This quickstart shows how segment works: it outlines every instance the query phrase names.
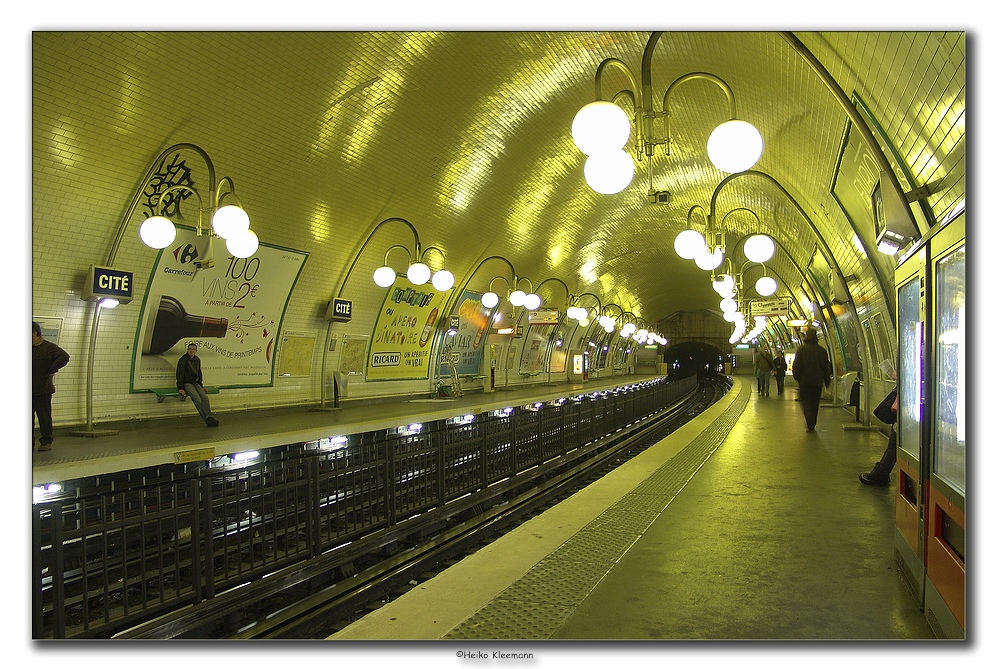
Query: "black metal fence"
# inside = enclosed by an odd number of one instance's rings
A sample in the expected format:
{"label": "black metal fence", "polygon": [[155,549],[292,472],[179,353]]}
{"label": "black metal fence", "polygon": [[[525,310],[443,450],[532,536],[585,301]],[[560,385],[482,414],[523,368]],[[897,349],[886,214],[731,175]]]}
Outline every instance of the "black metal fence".
{"label": "black metal fence", "polygon": [[676,403],[696,389],[696,377],[679,380],[654,379],[605,391],[440,421],[273,448],[242,462],[228,455],[208,463],[165,466],[65,482],[59,492],[40,492],[32,508],[32,550],[33,638],[99,638],[186,605],[201,602],[281,568],[299,563],[378,531],[408,523],[425,513],[507,479],[530,478],[532,469]]}

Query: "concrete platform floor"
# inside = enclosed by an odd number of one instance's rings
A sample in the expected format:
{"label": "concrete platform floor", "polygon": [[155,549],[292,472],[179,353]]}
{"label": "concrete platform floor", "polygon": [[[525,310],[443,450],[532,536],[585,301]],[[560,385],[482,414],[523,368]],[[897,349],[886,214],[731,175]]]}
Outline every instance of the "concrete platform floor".
{"label": "concrete platform floor", "polygon": [[[792,384],[783,396],[761,397],[751,390],[751,379],[738,380],[732,393],[709,411],[594,484],[341,632],[330,639],[378,639],[523,640],[933,640],[933,633],[893,564],[894,489],[865,487],[856,477],[883,453],[886,438],[877,431],[843,430],[854,415],[842,408],[822,408],[816,431],[807,433]],[[681,472],[678,486],[656,480]]]}

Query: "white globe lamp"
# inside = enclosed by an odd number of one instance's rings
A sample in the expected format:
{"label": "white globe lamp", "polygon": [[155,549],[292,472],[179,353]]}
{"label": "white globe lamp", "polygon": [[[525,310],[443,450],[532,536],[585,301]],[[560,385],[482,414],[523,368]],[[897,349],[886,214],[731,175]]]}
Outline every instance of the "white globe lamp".
{"label": "white globe lamp", "polygon": [[744,121],[733,119],[718,126],[710,135],[707,146],[709,157],[713,164],[721,171],[731,173],[741,172],[749,169],[755,165],[762,154],[763,146],[763,140],[758,130],[752,125]]}
{"label": "white globe lamp", "polygon": [[415,285],[423,285],[431,278],[431,272],[428,266],[424,263],[418,262],[419,263],[414,263],[408,268],[406,276],[409,281]]}
{"label": "white globe lamp", "polygon": [[226,247],[230,254],[238,258],[249,258],[258,250],[259,242],[257,235],[251,230],[248,229],[233,235],[226,239]]}
{"label": "white globe lamp", "polygon": [[434,288],[439,291],[446,291],[453,287],[455,283],[454,275],[449,270],[441,270],[433,274],[431,281]]}
{"label": "white globe lamp", "polygon": [[769,296],[774,294],[777,288],[777,281],[773,278],[768,276],[764,276],[755,281],[755,290],[762,296]]}
{"label": "white globe lamp", "polygon": [[721,249],[716,249],[712,254],[708,253],[707,250],[703,250],[696,255],[694,259],[697,266],[701,269],[708,271],[720,266],[724,258],[723,253]]}
{"label": "white globe lamp", "polygon": [[588,156],[605,151],[621,149],[628,140],[631,130],[631,124],[623,109],[611,102],[599,100],[588,104],[581,108],[574,118],[571,131],[574,142],[581,152]]}
{"label": "white globe lamp", "polygon": [[523,303],[525,308],[531,311],[537,310],[541,304],[541,300],[539,296],[533,293],[526,295]]}
{"label": "white globe lamp", "polygon": [[587,160],[584,167],[585,180],[592,189],[599,193],[607,195],[615,194],[623,190],[630,184],[635,172],[634,163],[632,159],[625,151],[619,150],[590,155]]}
{"label": "white globe lamp", "polygon": [[140,226],[139,235],[142,241],[148,246],[155,249],[161,249],[170,245],[174,240],[176,236],[176,229],[174,225],[168,218],[161,216],[148,217]]}
{"label": "white globe lamp", "polygon": [[212,220],[213,229],[217,235],[225,239],[241,234],[249,230],[250,224],[249,216],[241,207],[234,205],[226,205],[219,208],[214,214]]}
{"label": "white globe lamp", "polygon": [[491,309],[499,304],[499,296],[491,291],[484,294],[481,299],[481,303],[486,307]]}
{"label": "white globe lamp", "polygon": [[674,242],[674,250],[682,259],[693,260],[698,252],[706,247],[705,240],[702,234],[695,230],[687,229],[677,235]]}
{"label": "white globe lamp", "polygon": [[380,287],[386,288],[392,285],[395,281],[397,275],[394,269],[388,266],[384,266],[375,270],[373,277],[374,282]]}
{"label": "white globe lamp", "polygon": [[526,295],[523,291],[519,290],[514,290],[509,296],[508,300],[513,306],[518,307],[524,305],[525,301]]}
{"label": "white globe lamp", "polygon": [[761,234],[749,236],[744,244],[744,254],[748,260],[759,263],[763,263],[771,259],[775,253],[776,247],[774,240],[769,236]]}

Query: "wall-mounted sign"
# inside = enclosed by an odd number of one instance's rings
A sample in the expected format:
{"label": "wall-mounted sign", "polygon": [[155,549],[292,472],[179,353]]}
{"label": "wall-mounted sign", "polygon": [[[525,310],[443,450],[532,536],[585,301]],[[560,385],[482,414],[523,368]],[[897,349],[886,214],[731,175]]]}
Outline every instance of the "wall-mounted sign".
{"label": "wall-mounted sign", "polygon": [[329,303],[325,319],[337,322],[349,322],[352,317],[352,313],[353,301],[335,298]]}
{"label": "wall-mounted sign", "polygon": [[133,273],[108,267],[104,267],[91,265],[88,274],[87,280],[81,295],[84,300],[97,300],[107,298],[117,299],[120,304],[125,304],[131,301],[133,297]]}

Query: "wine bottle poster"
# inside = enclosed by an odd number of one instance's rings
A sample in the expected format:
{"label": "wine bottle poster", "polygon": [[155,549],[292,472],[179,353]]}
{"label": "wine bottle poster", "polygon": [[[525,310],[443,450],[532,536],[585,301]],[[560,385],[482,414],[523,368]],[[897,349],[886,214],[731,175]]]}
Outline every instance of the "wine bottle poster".
{"label": "wine bottle poster", "polygon": [[[480,372],[483,349],[488,338],[490,321],[494,309],[486,307],[480,302],[482,294],[470,291],[464,291],[458,303],[459,326],[455,335],[450,338],[451,353],[460,355],[455,366],[456,373],[462,375],[478,375]],[[450,365],[443,362],[438,373],[443,376],[451,375]]]}
{"label": "wine bottle poster", "polygon": [[397,276],[396,281],[387,291],[372,336],[367,359],[366,380],[403,380],[428,378],[430,354],[434,338],[445,300],[451,291],[437,291],[429,284],[415,286],[404,277]]}
{"label": "wine bottle poster", "polygon": [[235,258],[226,251],[224,241],[207,235],[197,236],[193,229],[178,226],[176,241],[160,252],[148,283],[137,327],[132,366],[131,391],[137,391],[176,386],[176,365],[189,343],[198,344],[205,385],[224,387],[268,386],[273,384],[278,334],[289,298],[308,256],[305,252],[261,244],[254,255],[245,259]]}

